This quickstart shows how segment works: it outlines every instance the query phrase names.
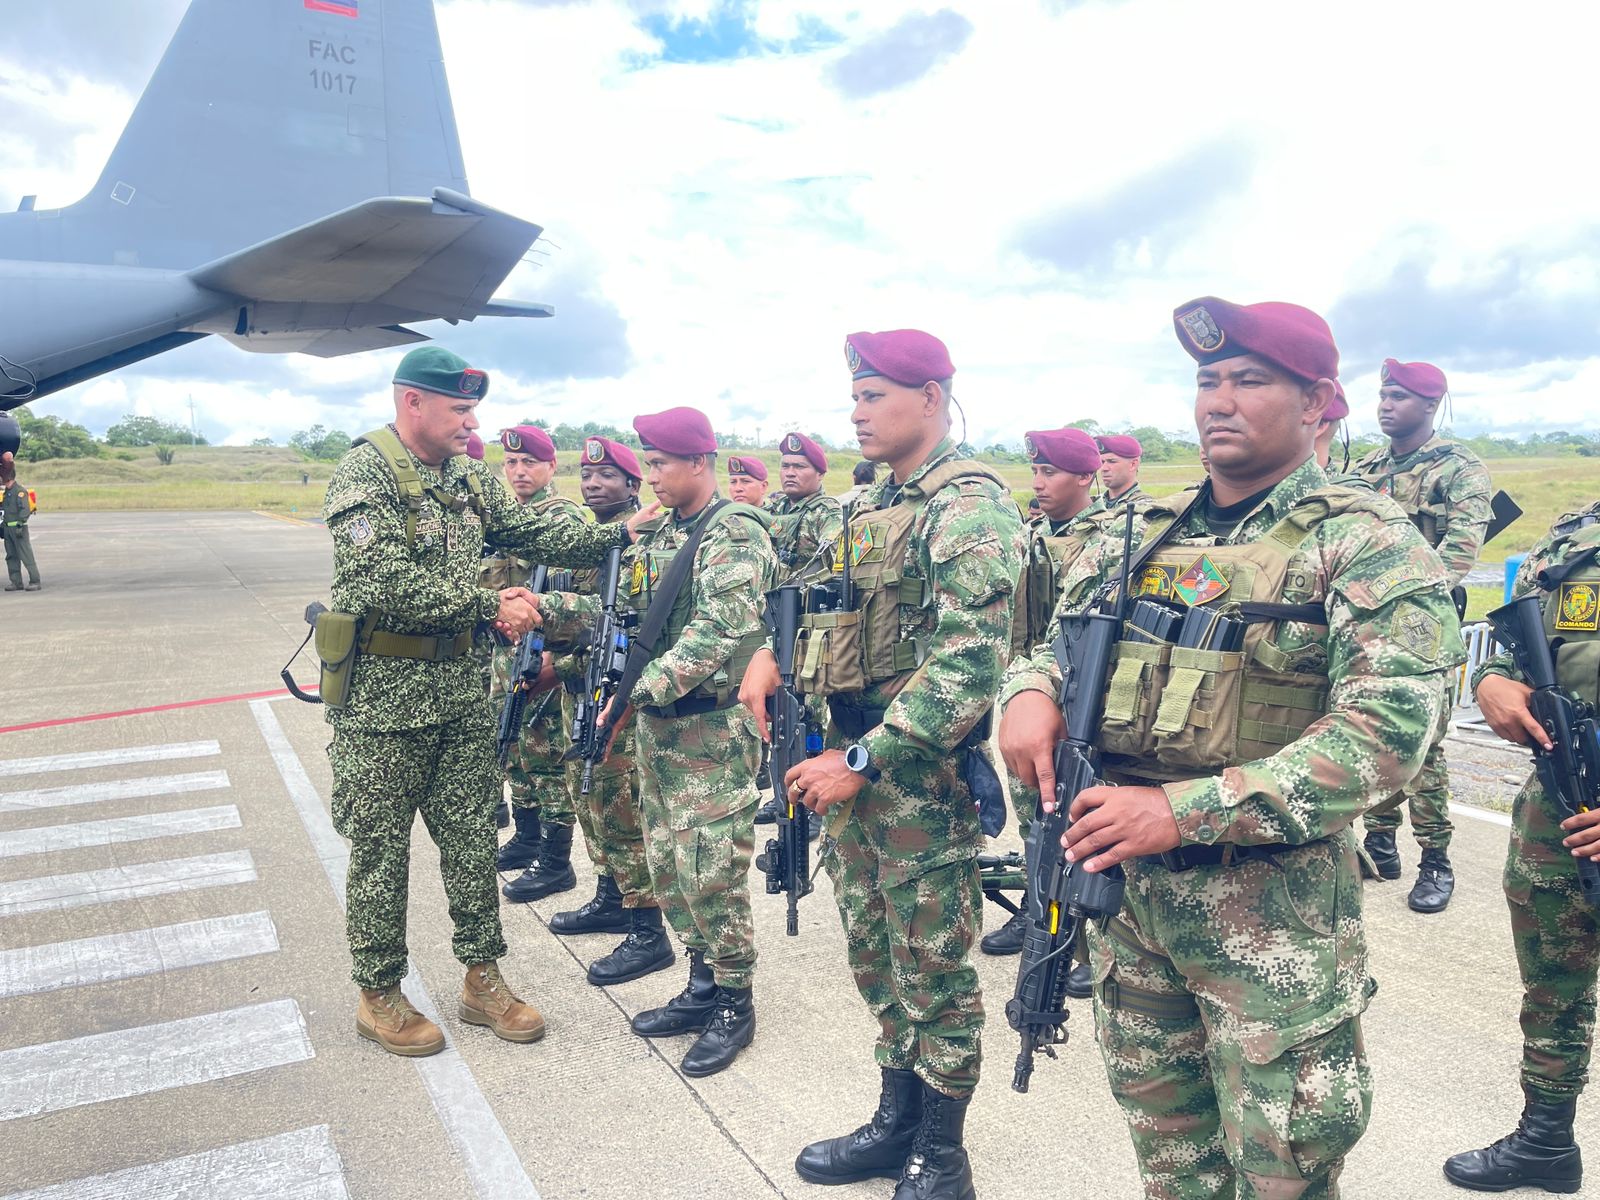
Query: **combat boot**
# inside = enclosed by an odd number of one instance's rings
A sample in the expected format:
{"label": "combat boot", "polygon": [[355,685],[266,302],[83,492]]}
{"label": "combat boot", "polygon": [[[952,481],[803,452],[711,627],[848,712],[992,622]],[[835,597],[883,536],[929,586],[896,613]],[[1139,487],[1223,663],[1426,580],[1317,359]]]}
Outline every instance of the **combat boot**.
{"label": "combat boot", "polygon": [[664,1006],[642,1011],[631,1020],[631,1027],[636,1034],[648,1038],[663,1037],[692,1032],[704,1032],[710,1020],[720,993],[713,972],[700,950],[688,951],[690,963],[689,980],[684,989]]}
{"label": "combat boot", "polygon": [[1394,833],[1387,831],[1372,831],[1367,833],[1364,842],[1365,847],[1371,857],[1380,877],[1386,880],[1395,880],[1401,877],[1401,863]]}
{"label": "combat boot", "polygon": [[1424,850],[1419,865],[1418,878],[1408,898],[1409,908],[1420,913],[1436,913],[1444,910],[1452,897],[1454,886],[1453,870],[1446,851],[1442,849],[1429,848]]}
{"label": "combat boot", "polygon": [[756,825],[775,824],[779,818],[780,801],[775,797],[766,801],[759,807],[753,820]]}
{"label": "combat boot", "polygon": [[515,826],[514,835],[498,848],[495,865],[498,871],[522,870],[531,867],[537,859],[540,841],[540,811],[538,807],[523,807],[513,806],[511,811]]}
{"label": "combat boot", "polygon": [[912,1150],[915,1136],[921,1122],[923,1096],[922,1083],[912,1070],[883,1068],[879,1106],[869,1122],[849,1134],[806,1145],[795,1161],[795,1171],[803,1178],[815,1184],[841,1184],[875,1177],[898,1179]]}
{"label": "combat boot", "polygon": [[964,1122],[971,1096],[958,1100],[944,1095],[923,1083],[923,1112],[910,1155],[906,1161],[892,1200],[977,1200],[967,1152],[963,1146]]}
{"label": "combat boot", "polygon": [[1525,1088],[1525,1109],[1516,1131],[1487,1147],[1455,1155],[1446,1160],[1442,1171],[1451,1183],[1470,1190],[1497,1192],[1524,1187],[1537,1187],[1551,1193],[1578,1193],[1582,1180],[1581,1154],[1573,1135],[1576,1099],[1551,1104]]}
{"label": "combat boot", "polygon": [[497,806],[495,816],[497,829],[504,829],[509,825],[511,820],[510,807],[507,801],[502,799]]}
{"label": "combat boot", "polygon": [[502,893],[507,900],[516,903],[525,903],[572,889],[576,886],[576,876],[570,862],[574,827],[546,821],[541,824],[537,859],[532,868],[503,886]]}
{"label": "combat boot", "polygon": [[471,965],[466,972],[458,1012],[460,1019],[466,1023],[488,1027],[501,1039],[513,1042],[526,1043],[540,1040],[545,1034],[545,1021],[539,1012],[516,997],[505,983],[496,961]]}
{"label": "combat boot", "polygon": [[550,932],[562,935],[605,932],[625,932],[631,928],[628,910],[623,907],[621,893],[612,876],[602,874],[597,877],[596,890],[593,898],[575,910],[554,914],[549,923]]}
{"label": "combat boot", "polygon": [[713,1011],[704,1031],[682,1060],[680,1068],[684,1075],[694,1078],[710,1076],[730,1067],[741,1050],[751,1044],[756,1030],[752,988],[719,987]]}
{"label": "combat boot", "polygon": [[1071,969],[1064,989],[1066,996],[1076,999],[1087,999],[1093,994],[1093,981],[1089,965],[1084,963],[1075,963]]}
{"label": "combat boot", "polygon": [[984,954],[992,956],[1009,956],[1021,953],[1027,921],[1026,916],[1020,912],[1013,915],[1001,928],[984,936],[980,942],[980,949]]}
{"label": "combat boot", "polygon": [[675,957],[675,952],[663,926],[661,911],[658,907],[629,909],[630,927],[625,939],[611,952],[591,964],[587,973],[588,983],[598,986],[607,986],[632,980],[670,967]]}
{"label": "combat boot", "polygon": [[430,1056],[443,1050],[446,1043],[440,1028],[417,1011],[396,984],[384,989],[361,989],[356,1018],[356,1030],[359,1036],[375,1042],[392,1054],[410,1057]]}

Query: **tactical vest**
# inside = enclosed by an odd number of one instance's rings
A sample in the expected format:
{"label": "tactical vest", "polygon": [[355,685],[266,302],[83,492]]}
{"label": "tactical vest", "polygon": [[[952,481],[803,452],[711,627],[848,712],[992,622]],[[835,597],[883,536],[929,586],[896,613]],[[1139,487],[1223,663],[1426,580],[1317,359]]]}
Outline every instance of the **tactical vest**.
{"label": "tactical vest", "polygon": [[1555,526],[1555,538],[1544,557],[1547,562],[1562,554],[1562,559],[1552,570],[1539,572],[1543,598],[1544,629],[1552,647],[1558,685],[1577,699],[1592,705],[1600,705],[1600,513],[1590,512],[1565,518]]}
{"label": "tactical vest", "polygon": [[[531,568],[509,555],[497,552],[484,558],[480,566],[477,586],[498,591],[511,587],[520,587],[526,584]],[[552,495],[540,500],[531,502],[525,506],[531,512],[542,513],[552,508],[571,503],[559,495]]]}
{"label": "tactical vest", "polygon": [[1048,527],[1048,517],[1031,530],[1023,567],[1023,604],[1018,604],[1013,620],[1013,657],[1027,654],[1041,642],[1050,640],[1054,632],[1053,619],[1060,596],[1060,583],[1064,572],[1085,546],[1094,528],[1086,522],[1093,518],[1082,515],[1072,519],[1065,534],[1047,535],[1035,531]]}
{"label": "tactical vest", "polygon": [[1427,468],[1445,459],[1460,456],[1461,448],[1454,441],[1446,441],[1433,449],[1414,458],[1404,468],[1381,472],[1368,469],[1368,460],[1356,464],[1356,471],[1364,476],[1375,490],[1390,497],[1400,506],[1431,547],[1437,548],[1443,537],[1443,531],[1448,523],[1449,505],[1445,498],[1431,503],[1423,493],[1424,485],[1431,477]]}
{"label": "tactical vest", "polygon": [[[1298,739],[1328,708],[1326,617],[1300,625],[1307,631],[1302,644],[1285,650],[1271,638],[1283,619],[1247,611],[1254,605],[1317,604],[1312,571],[1289,568],[1297,550],[1324,520],[1343,513],[1365,511],[1381,519],[1381,503],[1358,491],[1331,486],[1306,495],[1259,540],[1246,544],[1201,546],[1161,545],[1129,588],[1136,595],[1170,600],[1188,577],[1210,580],[1208,605],[1247,622],[1243,643],[1237,651],[1208,650],[1126,640],[1118,642],[1106,693],[1105,713],[1099,742],[1109,771],[1150,779],[1186,779],[1267,756]],[[1146,540],[1162,536],[1176,517],[1163,504],[1150,509]]]}
{"label": "tactical vest", "polygon": [[[687,700],[712,699],[720,709],[735,697],[747,666],[755,652],[767,645],[767,632],[763,625],[741,639],[731,659],[683,698]],[[624,584],[629,604],[638,612],[641,625],[654,599],[655,592],[679,549],[653,549],[643,543]],[[742,503],[726,503],[710,517],[709,530],[726,525],[729,538],[737,542],[747,541],[753,534],[746,521],[759,525],[764,534],[769,516],[760,509]],[[675,599],[657,647],[657,654],[676,644],[692,616],[694,576],[692,572]],[[662,527],[659,521],[646,524],[639,532],[641,537],[648,538],[647,532]]]}
{"label": "tactical vest", "polygon": [[905,572],[908,547],[919,528],[928,499],[945,487],[967,479],[989,480],[1004,489],[1004,484],[990,469],[969,460],[953,459],[942,464],[902,490],[899,503],[886,508],[856,512],[831,553],[833,574],[841,578],[844,555],[848,552],[853,603],[849,610],[804,613],[796,648],[796,684],[802,692],[824,696],[857,692],[917,669],[928,655],[924,638],[902,636],[903,628],[916,626],[934,597],[928,581]]}
{"label": "tactical vest", "polygon": [[357,438],[353,444],[370,444],[376,449],[390,470],[399,493],[407,508],[406,526],[408,547],[415,544],[417,527],[424,495],[429,495],[442,507],[457,513],[470,506],[483,524],[487,526],[486,511],[482,496],[481,484],[475,473],[468,469],[466,476],[468,495],[464,500],[438,487],[424,485],[411,455],[393,429],[384,425]]}

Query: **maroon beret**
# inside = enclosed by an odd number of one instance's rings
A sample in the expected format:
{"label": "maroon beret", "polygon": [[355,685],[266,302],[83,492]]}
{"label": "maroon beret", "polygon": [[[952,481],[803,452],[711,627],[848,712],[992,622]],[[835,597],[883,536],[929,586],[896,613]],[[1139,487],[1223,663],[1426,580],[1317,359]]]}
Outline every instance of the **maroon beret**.
{"label": "maroon beret", "polygon": [[780,443],[780,452],[784,454],[804,456],[817,471],[826,474],[828,467],[828,461],[822,448],[812,439],[797,432],[786,434]]}
{"label": "maroon beret", "polygon": [[642,480],[643,476],[637,457],[629,447],[605,437],[590,437],[585,441],[583,462],[589,465],[613,465],[637,481]]}
{"label": "maroon beret", "polygon": [[768,471],[764,462],[755,456],[729,456],[727,464],[729,476],[740,475],[746,475],[764,482],[768,481]]}
{"label": "maroon beret", "polygon": [[847,335],[845,355],[854,380],[880,375],[904,386],[919,387],[930,381],[949,379],[955,372],[947,348],[941,340],[920,330],[907,329],[879,332],[858,332]]}
{"label": "maroon beret", "polygon": [[548,433],[538,426],[520,425],[502,430],[500,440],[504,449],[516,453],[528,454],[542,462],[556,462],[556,452],[554,444]]}
{"label": "maroon beret", "polygon": [[1094,439],[1099,452],[1115,454],[1123,458],[1134,458],[1142,456],[1142,448],[1137,439],[1130,435],[1101,435]]}
{"label": "maroon beret", "polygon": [[1440,399],[1448,389],[1446,376],[1440,369],[1431,364],[1423,362],[1402,363],[1390,357],[1384,361],[1381,373],[1382,382],[1395,384],[1425,399]]}
{"label": "maroon beret", "polygon": [[465,452],[467,456],[477,461],[483,461],[485,451],[484,442],[476,432],[469,434]]}
{"label": "maroon beret", "polygon": [[1241,306],[1214,297],[1203,297],[1174,309],[1174,325],[1183,348],[1202,366],[1239,355],[1252,354],[1271,361],[1305,382],[1337,378],[1339,354],[1329,327],[1320,316],[1301,306],[1274,301]]}
{"label": "maroon beret", "polygon": [[1064,471],[1077,474],[1091,474],[1099,470],[1101,463],[1095,440],[1082,430],[1070,428],[1040,431],[1028,431],[1025,435],[1024,446],[1031,462],[1048,464]]}
{"label": "maroon beret", "polygon": [[1350,411],[1346,395],[1340,381],[1334,378],[1333,382],[1335,393],[1333,401],[1329,404],[1323,415],[1322,422],[1329,423],[1341,420],[1348,417]]}
{"label": "maroon beret", "polygon": [[718,447],[709,419],[698,410],[688,407],[675,407],[659,413],[637,416],[632,423],[646,449],[655,449],[678,457],[715,453]]}

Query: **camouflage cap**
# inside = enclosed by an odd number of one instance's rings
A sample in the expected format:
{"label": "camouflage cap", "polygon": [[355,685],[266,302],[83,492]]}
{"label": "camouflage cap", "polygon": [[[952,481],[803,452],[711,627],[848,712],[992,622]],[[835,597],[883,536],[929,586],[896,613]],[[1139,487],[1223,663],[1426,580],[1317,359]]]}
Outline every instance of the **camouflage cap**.
{"label": "camouflage cap", "polygon": [[395,383],[446,396],[461,396],[479,399],[486,397],[489,389],[489,378],[486,372],[472,367],[461,357],[439,346],[426,346],[411,350],[401,361],[392,379]]}

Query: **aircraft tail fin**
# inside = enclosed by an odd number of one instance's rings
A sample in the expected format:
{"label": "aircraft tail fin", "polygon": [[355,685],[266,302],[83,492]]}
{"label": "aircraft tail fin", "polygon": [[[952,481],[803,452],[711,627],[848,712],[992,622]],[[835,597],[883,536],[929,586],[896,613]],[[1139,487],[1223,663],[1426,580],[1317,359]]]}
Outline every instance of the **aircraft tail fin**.
{"label": "aircraft tail fin", "polygon": [[50,221],[34,221],[36,245],[24,257],[187,270],[370,199],[391,196],[431,197],[436,189],[468,190],[431,0],[193,0],[92,192]]}

